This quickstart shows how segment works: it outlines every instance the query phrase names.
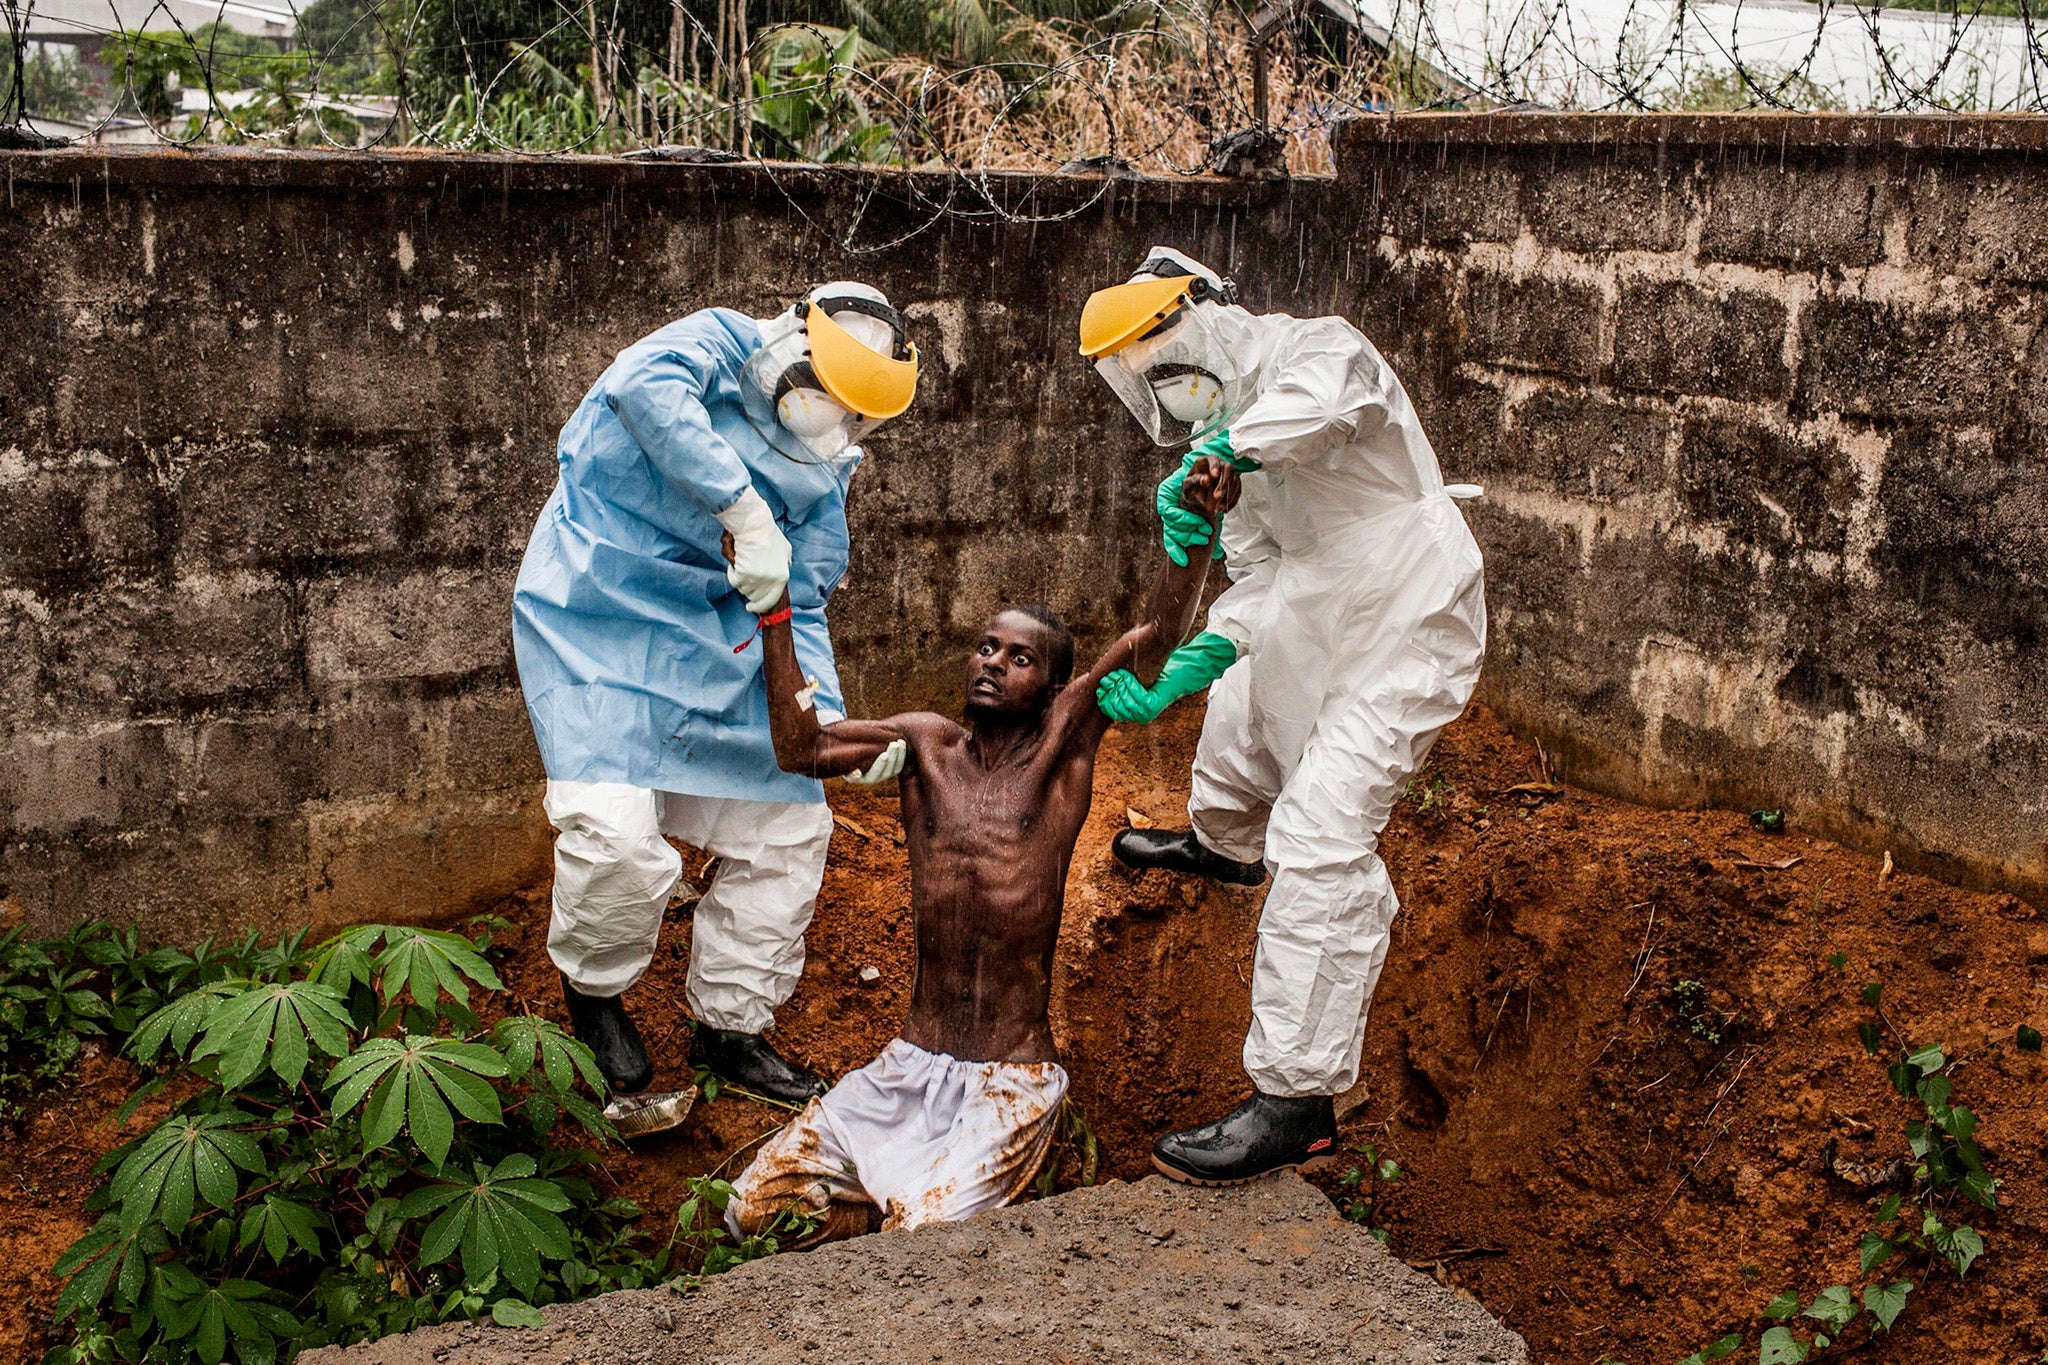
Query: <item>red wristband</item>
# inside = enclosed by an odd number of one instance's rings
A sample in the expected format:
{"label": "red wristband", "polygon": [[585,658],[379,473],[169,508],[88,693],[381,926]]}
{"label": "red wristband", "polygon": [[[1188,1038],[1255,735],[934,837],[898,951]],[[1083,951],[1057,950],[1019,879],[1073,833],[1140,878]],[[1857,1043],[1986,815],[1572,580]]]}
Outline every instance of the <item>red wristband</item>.
{"label": "red wristband", "polygon": [[766,626],[787,624],[793,617],[793,608],[786,607],[776,611],[769,613],[758,618],[755,630],[748,638],[733,648],[733,654],[743,653]]}

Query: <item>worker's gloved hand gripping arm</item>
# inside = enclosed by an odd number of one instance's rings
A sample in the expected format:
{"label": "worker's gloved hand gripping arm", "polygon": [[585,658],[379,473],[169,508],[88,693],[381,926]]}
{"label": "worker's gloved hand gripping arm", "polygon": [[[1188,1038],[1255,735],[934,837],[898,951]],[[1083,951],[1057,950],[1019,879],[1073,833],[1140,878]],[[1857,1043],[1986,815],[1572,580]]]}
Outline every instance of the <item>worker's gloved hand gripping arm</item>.
{"label": "worker's gloved hand gripping arm", "polygon": [[1112,720],[1124,723],[1149,723],[1179,698],[1206,689],[1236,661],[1238,653],[1235,643],[1218,634],[1203,632],[1171,654],[1154,685],[1148,689],[1129,670],[1112,673],[1098,686],[1098,705]]}
{"label": "worker's gloved hand gripping arm", "polygon": [[[1223,635],[1205,631],[1175,650],[1150,689],[1128,670],[1109,675],[1098,689],[1098,705],[1109,718],[1124,723],[1150,723],[1177,699],[1206,689],[1239,658],[1236,644]],[[1259,462],[1235,454],[1229,430],[1218,431],[1196,446],[1183,460],[1180,470],[1161,484],[1158,497],[1167,554],[1184,565],[1188,552],[1213,543],[1212,557],[1224,558],[1219,522],[1215,527],[1201,512],[1179,505],[1187,474],[1206,458],[1214,458],[1240,474],[1259,470]],[[1167,517],[1170,500],[1174,517]]]}
{"label": "worker's gloved hand gripping arm", "polygon": [[758,615],[766,614],[788,589],[791,563],[791,546],[764,499],[750,484],[734,503],[715,515],[732,539],[734,550],[727,571],[728,582],[744,596],[748,609]]}
{"label": "worker's gloved hand gripping arm", "polygon": [[720,370],[721,360],[705,343],[692,343],[616,366],[604,376],[605,397],[620,422],[668,482],[717,519],[734,540],[734,554],[726,576],[756,615],[769,611],[789,583],[791,548],[764,499],[754,488],[742,459],[713,427],[702,403],[707,376]]}
{"label": "worker's gloved hand gripping arm", "polygon": [[[875,785],[899,776],[908,761],[908,745],[899,727],[886,722],[837,720],[829,725],[821,723],[813,701],[816,685],[805,680],[791,625],[794,614],[787,591],[783,591],[763,614],[761,637],[764,659],[763,677],[769,693],[770,731],[777,762],[786,771],[817,777],[840,776],[857,785]],[[721,549],[730,563],[737,559],[736,537],[729,531],[722,538]]]}
{"label": "worker's gloved hand gripping arm", "polygon": [[[1181,468],[1161,485],[1159,497],[1168,556],[1179,566],[1188,564],[1188,553],[1218,541],[1219,514],[1213,517],[1202,507],[1224,505],[1213,490],[1227,478],[1233,485],[1227,503],[1235,503],[1234,473],[1258,467],[1231,454],[1228,432],[1218,432],[1184,458]],[[1237,657],[1237,645],[1220,635],[1206,632],[1171,652],[1150,688],[1128,669],[1111,672],[1097,688],[1097,704],[1105,716],[1123,723],[1146,723],[1156,718],[1173,700],[1208,687]],[[1212,556],[1222,557],[1219,542]],[[1178,517],[1167,518],[1169,505]]]}
{"label": "worker's gloved hand gripping arm", "polygon": [[1217,432],[1193,448],[1183,459],[1179,468],[1158,485],[1155,504],[1162,521],[1162,536],[1166,552],[1176,565],[1186,566],[1189,553],[1213,545],[1212,558],[1222,559],[1224,551],[1209,518],[1199,510],[1183,505],[1182,492],[1188,475],[1204,457],[1214,457],[1240,473],[1259,469],[1258,463],[1238,456],[1232,450],[1229,431]]}

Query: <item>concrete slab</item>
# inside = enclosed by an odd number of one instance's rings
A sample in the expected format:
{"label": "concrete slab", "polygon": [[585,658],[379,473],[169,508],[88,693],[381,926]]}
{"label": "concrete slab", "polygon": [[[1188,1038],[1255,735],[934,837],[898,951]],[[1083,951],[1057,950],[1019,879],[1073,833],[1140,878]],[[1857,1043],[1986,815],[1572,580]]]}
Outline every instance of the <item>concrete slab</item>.
{"label": "concrete slab", "polygon": [[1341,1362],[1358,1365],[1525,1365],[1526,1344],[1472,1301],[1409,1269],[1361,1228],[1341,1220],[1317,1191],[1291,1173],[1232,1190],[1196,1190],[1159,1179],[1097,1187],[951,1224],[861,1238],[801,1255],[779,1256],[738,1268],[685,1295],[658,1290],[620,1293],[549,1311],[546,1328],[523,1330],[453,1325],[300,1357],[302,1365],[707,1365],[717,1362],[928,1362],[951,1365],[1063,1362]]}

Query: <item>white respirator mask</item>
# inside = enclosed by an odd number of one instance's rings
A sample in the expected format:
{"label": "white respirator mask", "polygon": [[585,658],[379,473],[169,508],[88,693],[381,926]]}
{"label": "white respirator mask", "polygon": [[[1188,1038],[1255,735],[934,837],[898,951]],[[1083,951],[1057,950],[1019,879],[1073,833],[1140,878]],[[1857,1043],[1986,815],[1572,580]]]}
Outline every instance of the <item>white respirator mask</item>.
{"label": "white respirator mask", "polygon": [[1082,352],[1155,442],[1163,447],[1184,444],[1220,430],[1256,396],[1256,349],[1241,338],[1235,286],[1179,252],[1156,247],[1135,276],[1124,285],[1107,288],[1092,295],[1082,317]]}
{"label": "white respirator mask", "polygon": [[760,322],[762,345],[745,367],[744,379],[769,401],[777,422],[810,458],[823,463],[839,457],[886,420],[906,409],[915,390],[917,353],[905,338],[902,318],[879,290],[856,282],[839,282],[818,287],[784,313]]}

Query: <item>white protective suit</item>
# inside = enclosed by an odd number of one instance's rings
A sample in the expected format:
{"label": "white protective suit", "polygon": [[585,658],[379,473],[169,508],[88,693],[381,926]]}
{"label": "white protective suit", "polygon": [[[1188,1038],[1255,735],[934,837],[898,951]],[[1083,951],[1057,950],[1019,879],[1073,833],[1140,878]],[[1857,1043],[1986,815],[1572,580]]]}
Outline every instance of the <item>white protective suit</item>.
{"label": "white protective suit", "polygon": [[544,799],[548,818],[558,829],[549,950],[581,994],[614,997],[635,984],[652,960],[663,915],[683,870],[681,856],[662,836],[670,835],[718,857],[718,873],[695,907],[686,997],[694,1017],[713,1028],[758,1034],[772,1027],[774,1010],[792,994],[804,964],[804,941],[822,879],[833,822],[828,804],[754,801],[650,790],[621,783],[550,781]]}
{"label": "white protective suit", "polygon": [[1257,365],[1256,396],[1228,423],[1233,449],[1262,467],[1243,476],[1243,497],[1221,528],[1231,585],[1210,608],[1206,628],[1237,643],[1241,658],[1214,685],[1195,763],[1189,813],[1201,843],[1240,862],[1263,859],[1273,878],[1260,921],[1244,1067],[1260,1091],[1282,1097],[1338,1094],[1356,1081],[1368,1005],[1383,963],[1398,902],[1375,845],[1392,807],[1442,727],[1461,713],[1476,685],[1485,648],[1482,560],[1399,379],[1364,335],[1344,319],[1254,315],[1234,306],[1215,310],[1238,357]]}

